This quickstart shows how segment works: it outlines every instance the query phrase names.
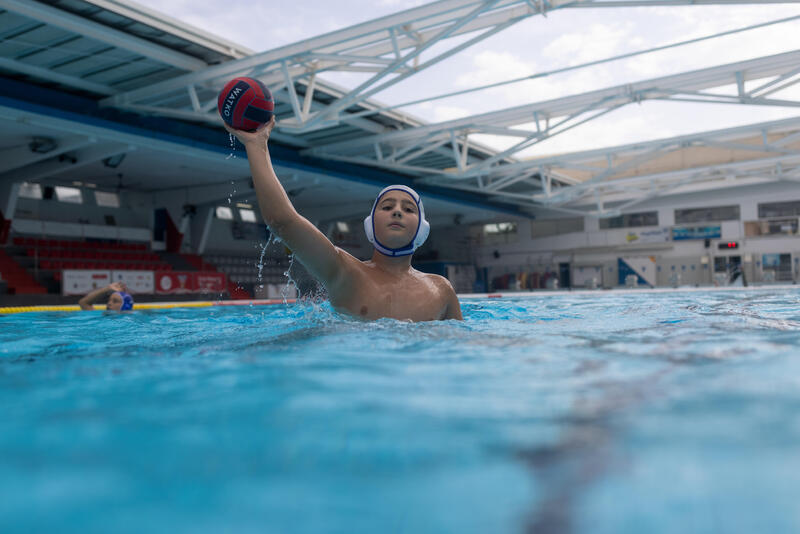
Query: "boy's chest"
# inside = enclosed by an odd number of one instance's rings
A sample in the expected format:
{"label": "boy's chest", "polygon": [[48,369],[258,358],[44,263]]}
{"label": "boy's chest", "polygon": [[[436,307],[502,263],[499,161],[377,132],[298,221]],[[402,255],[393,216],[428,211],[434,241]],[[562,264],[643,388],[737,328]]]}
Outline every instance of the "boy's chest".
{"label": "boy's chest", "polygon": [[418,279],[396,281],[378,278],[364,280],[343,304],[333,303],[336,307],[343,308],[351,314],[368,319],[387,317],[417,321],[434,320],[442,318],[445,307],[440,291],[434,284]]}

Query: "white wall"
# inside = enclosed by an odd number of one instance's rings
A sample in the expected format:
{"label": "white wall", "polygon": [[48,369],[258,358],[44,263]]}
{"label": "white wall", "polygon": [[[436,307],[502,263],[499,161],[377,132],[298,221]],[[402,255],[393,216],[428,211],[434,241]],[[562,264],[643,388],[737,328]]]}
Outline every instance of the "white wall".
{"label": "white wall", "polygon": [[[519,232],[506,243],[482,244],[476,247],[474,259],[477,266],[490,268],[490,278],[508,272],[542,272],[557,269],[559,263],[568,262],[574,266],[603,266],[603,286],[612,287],[618,285],[617,258],[632,256],[653,256],[659,268],[658,285],[669,285],[671,273],[680,272],[682,284],[703,285],[712,283],[714,257],[735,255],[752,260],[744,264],[746,273],[751,281],[759,281],[761,274],[761,255],[769,253],[790,253],[795,271],[800,267],[800,239],[796,236],[764,237],[745,237],[744,222],[758,219],[758,203],[800,200],[800,188],[795,184],[772,184],[763,186],[732,189],[660,198],[639,204],[625,212],[659,211],[659,228],[668,228],[674,225],[674,209],[729,205],[740,205],[741,220],[716,223],[698,223],[697,225],[717,224],[721,225],[721,239],[713,241],[707,250],[702,240],[655,243],[628,242],[628,234],[656,227],[600,230],[598,218],[585,217],[583,232],[540,238],[530,238],[530,222],[518,220]],[[739,244],[738,250],[718,250],[717,243],[736,240]]]}
{"label": "white wall", "polygon": [[14,218],[43,220],[70,223],[76,223],[86,220],[86,224],[105,225],[105,215],[113,215],[117,226],[138,227],[149,227],[150,209],[142,209],[142,203],[143,199],[139,196],[122,193],[120,197],[120,208],[101,207],[97,205],[91,191],[84,191],[84,204],[78,204],[61,202],[54,198],[49,200],[38,200],[23,198],[18,198]]}

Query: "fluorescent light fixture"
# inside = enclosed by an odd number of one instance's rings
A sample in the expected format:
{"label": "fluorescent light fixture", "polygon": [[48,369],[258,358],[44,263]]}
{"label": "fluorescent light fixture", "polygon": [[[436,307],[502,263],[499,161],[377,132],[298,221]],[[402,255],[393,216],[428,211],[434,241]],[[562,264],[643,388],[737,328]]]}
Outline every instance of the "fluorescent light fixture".
{"label": "fluorescent light fixture", "polygon": [[81,204],[83,203],[83,200],[81,190],[77,188],[64,186],[55,186],[56,199],[61,202]]}
{"label": "fluorescent light fixture", "polygon": [[120,201],[119,196],[117,193],[98,191],[94,191],[95,200],[98,206],[105,207],[120,208]]}
{"label": "fluorescent light fixture", "polygon": [[216,218],[224,220],[233,220],[233,213],[231,208],[226,206],[218,206],[216,209]]}
{"label": "fluorescent light fixture", "polygon": [[24,182],[20,184],[19,194],[20,197],[25,198],[40,200],[44,197],[43,196],[41,185],[37,183],[32,183]]}
{"label": "fluorescent light fixture", "polygon": [[257,223],[256,215],[254,211],[250,209],[239,209],[239,213],[242,221],[252,223]]}

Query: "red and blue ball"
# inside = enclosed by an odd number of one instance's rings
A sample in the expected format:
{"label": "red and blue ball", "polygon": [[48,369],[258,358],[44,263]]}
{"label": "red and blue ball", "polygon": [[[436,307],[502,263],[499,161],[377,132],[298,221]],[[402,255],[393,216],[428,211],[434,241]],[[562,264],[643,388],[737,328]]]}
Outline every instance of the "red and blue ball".
{"label": "red and blue ball", "polygon": [[274,112],[274,103],[272,95],[265,85],[258,80],[246,77],[239,77],[232,80],[225,85],[218,98],[218,111],[225,123],[235,129],[253,131],[262,125],[270,121]]}

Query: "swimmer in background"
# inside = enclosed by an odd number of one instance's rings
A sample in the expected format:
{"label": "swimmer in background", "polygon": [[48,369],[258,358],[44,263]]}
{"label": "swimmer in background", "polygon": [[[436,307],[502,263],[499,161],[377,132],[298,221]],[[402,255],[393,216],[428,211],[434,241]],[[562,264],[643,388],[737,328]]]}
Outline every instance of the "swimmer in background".
{"label": "swimmer in background", "polygon": [[370,320],[386,317],[403,320],[420,321],[462,319],[460,303],[450,282],[441,276],[419,272],[411,267],[411,254],[424,242],[429,230],[420,198],[413,189],[400,185],[390,186],[381,191],[373,206],[371,215],[365,219],[365,232],[375,248],[371,260],[361,261],[333,244],[309,221],[297,213],[274,172],[267,147],[269,136],[275,124],[274,118],[253,133],[224,127],[245,146],[262,216],[272,232],[286,244],[306,268],[327,290],[332,306],[340,312]]}
{"label": "swimmer in background", "polygon": [[129,311],[133,309],[134,302],[132,296],[127,292],[127,288],[122,282],[114,282],[105,287],[96,289],[92,291],[79,300],[79,305],[82,310],[93,310],[93,302],[109,293],[106,305],[106,309],[110,311]]}

